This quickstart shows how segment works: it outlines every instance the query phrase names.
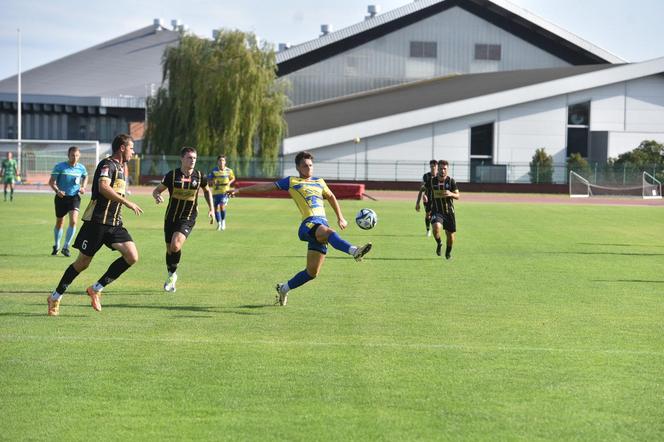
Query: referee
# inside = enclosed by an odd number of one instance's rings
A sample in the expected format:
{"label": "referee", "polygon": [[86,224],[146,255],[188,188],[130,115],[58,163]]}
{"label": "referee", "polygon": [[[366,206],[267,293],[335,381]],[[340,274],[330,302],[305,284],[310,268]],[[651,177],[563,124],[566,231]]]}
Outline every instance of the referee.
{"label": "referee", "polygon": [[80,204],[81,200],[80,195],[84,194],[87,183],[88,175],[85,166],[79,162],[80,156],[80,152],[79,148],[75,146],[71,146],[68,150],[68,161],[63,162],[56,164],[53,170],[48,184],[54,190],[55,194],[54,202],[55,206],[56,221],[54,229],[54,245],[51,255],[57,255],[62,237],[64,220],[65,215],[69,214],[69,226],[67,230],[64,246],[61,251],[64,256],[69,257],[70,255],[69,247],[74,236],[76,229]]}

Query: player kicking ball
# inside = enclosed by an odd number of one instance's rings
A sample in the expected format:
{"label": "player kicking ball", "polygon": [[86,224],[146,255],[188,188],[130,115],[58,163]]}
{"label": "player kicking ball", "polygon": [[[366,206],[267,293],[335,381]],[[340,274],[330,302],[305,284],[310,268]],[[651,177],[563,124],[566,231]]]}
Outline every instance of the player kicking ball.
{"label": "player kicking ball", "polygon": [[308,152],[299,152],[294,159],[299,176],[289,176],[272,183],[257,184],[227,192],[232,196],[237,196],[241,193],[257,193],[275,190],[287,190],[301,212],[302,220],[298,233],[300,240],[308,243],[308,249],[306,263],[306,268],[295,275],[288,281],[276,285],[276,303],[282,306],[287,305],[287,295],[289,291],[299,287],[317,277],[321,270],[327,251],[327,244],[353,257],[356,261],[360,261],[371,250],[372,244],[368,243],[362,246],[355,246],[342,239],[337,232],[330,228],[326,217],[323,200],[326,199],[336,214],[338,226],[342,230],[346,228],[347,224],[337,200],[323,179],[313,177],[313,156]]}

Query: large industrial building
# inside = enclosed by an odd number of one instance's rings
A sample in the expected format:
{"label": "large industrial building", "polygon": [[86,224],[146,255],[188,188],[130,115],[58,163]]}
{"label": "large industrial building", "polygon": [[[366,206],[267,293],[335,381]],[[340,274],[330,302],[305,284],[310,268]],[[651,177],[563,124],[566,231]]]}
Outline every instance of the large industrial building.
{"label": "large industrial building", "polygon": [[[319,37],[296,46],[281,45],[277,57],[279,76],[290,80],[292,106],[285,115],[290,130],[281,150],[287,163],[298,150],[313,150],[318,160],[329,164],[318,172],[333,178],[367,180],[414,180],[430,158],[446,158],[453,164],[453,174],[461,181],[491,180],[501,182],[527,181],[527,165],[537,148],[544,148],[559,165],[573,152],[600,163],[634,148],[644,139],[664,140],[664,58],[632,64],[504,0],[419,0],[382,14],[370,5],[367,16],[353,26],[332,32],[327,24]],[[161,81],[161,56],[166,46],[178,43],[179,32],[156,22],[151,26],[23,73],[25,138],[109,140],[116,131],[128,130],[131,123],[143,123],[145,98]],[[0,81],[0,138],[15,138],[16,76]],[[555,180],[565,181],[564,173]]]}

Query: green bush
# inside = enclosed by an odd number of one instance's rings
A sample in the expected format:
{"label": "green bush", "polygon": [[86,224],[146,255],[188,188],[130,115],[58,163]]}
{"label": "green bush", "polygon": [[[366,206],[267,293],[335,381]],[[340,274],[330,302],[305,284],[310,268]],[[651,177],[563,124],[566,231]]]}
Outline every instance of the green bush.
{"label": "green bush", "polygon": [[588,162],[578,153],[573,153],[567,160],[568,171],[573,171],[578,174],[587,179],[591,175],[591,170]]}
{"label": "green bush", "polygon": [[552,183],[554,170],[553,157],[545,153],[545,148],[537,149],[530,163],[530,170],[529,174],[531,183]]}

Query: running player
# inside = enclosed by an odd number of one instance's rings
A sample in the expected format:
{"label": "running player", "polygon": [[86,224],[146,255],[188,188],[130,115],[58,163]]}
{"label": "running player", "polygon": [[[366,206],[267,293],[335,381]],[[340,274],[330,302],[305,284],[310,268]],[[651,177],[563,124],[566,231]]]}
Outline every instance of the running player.
{"label": "running player", "polygon": [[7,158],[2,162],[1,171],[3,176],[4,190],[4,201],[7,202],[7,188],[10,187],[10,201],[13,201],[14,189],[14,183],[17,177],[18,167],[17,161],[13,159],[13,152],[7,152]]}
{"label": "running player", "polygon": [[432,193],[432,180],[436,177],[438,170],[438,162],[435,160],[430,160],[429,164],[430,166],[430,172],[425,173],[422,178],[422,184],[418,193],[415,210],[419,212],[420,210],[420,200],[424,194],[425,219],[426,235],[427,237],[431,236],[430,226],[431,220],[431,206],[433,198]]}
{"label": "running player", "polygon": [[163,177],[162,182],[153,190],[153,196],[157,204],[161,204],[164,200],[160,193],[168,189],[170,197],[164,220],[164,228],[166,247],[166,261],[168,276],[164,285],[164,291],[175,292],[176,288],[177,275],[176,271],[181,258],[181,250],[187,238],[193,229],[196,221],[197,213],[197,202],[199,190],[202,189],[209,209],[208,215],[212,225],[214,217],[211,193],[206,176],[200,171],[195,169],[197,157],[197,150],[192,147],[183,147],[181,151],[181,167],[170,171]]}
{"label": "running player", "polygon": [[452,247],[455,239],[456,226],[454,205],[453,200],[458,200],[460,196],[456,181],[448,175],[448,169],[449,163],[445,160],[440,160],[438,166],[438,174],[433,180],[432,186],[433,190],[433,198],[431,222],[433,226],[433,234],[437,243],[436,254],[441,257],[442,242],[441,239],[441,227],[445,231],[446,237],[446,247],[445,258],[449,260],[451,256]]}
{"label": "running player", "polygon": [[128,231],[123,227],[121,209],[123,204],[139,216],[143,211],[139,206],[125,198],[126,184],[125,169],[124,165],[132,158],[134,151],[134,143],[129,135],[122,134],[115,137],[112,143],[112,156],[104,159],[97,165],[92,182],[91,200],[83,215],[83,225],[78,234],[73,245],[80,252],[76,260],[67,268],[54,292],[47,299],[49,316],[58,316],[61,298],[74,279],[89,266],[95,254],[103,245],[120,252],[122,256],[110,264],[104,275],[93,285],[88,287],[86,291],[91,300],[91,305],[95,311],[101,311],[100,297],[103,289],[138,261],[138,251]]}
{"label": "running player", "polygon": [[64,217],[69,213],[69,226],[66,234],[64,246],[61,251],[64,256],[69,257],[70,253],[69,248],[75,232],[78,219],[78,214],[81,200],[80,195],[84,194],[87,183],[88,175],[85,166],[78,162],[80,158],[80,151],[78,147],[73,146],[68,149],[68,161],[63,162],[56,164],[53,170],[48,184],[54,190],[56,195],[54,201],[55,207],[56,221],[54,229],[54,235],[55,241],[51,255],[57,255],[59,250],[63,232]]}
{"label": "running player", "polygon": [[215,208],[215,217],[218,225],[217,230],[221,231],[225,230],[226,208],[229,198],[227,194],[228,191],[235,181],[235,177],[232,169],[226,167],[226,158],[223,154],[217,157],[217,166],[208,174],[208,179],[212,187],[214,208]]}
{"label": "running player", "polygon": [[229,191],[229,195],[236,196],[241,193],[255,193],[276,190],[287,190],[301,212],[302,220],[298,233],[300,240],[308,243],[306,268],[298,273],[288,281],[276,285],[276,302],[283,306],[287,305],[287,293],[291,290],[301,286],[316,277],[320,273],[327,251],[328,242],[334,248],[352,256],[358,261],[371,250],[372,244],[368,243],[359,247],[352,245],[340,237],[334,230],[330,228],[325,213],[323,199],[327,199],[337,217],[338,226],[342,230],[346,228],[347,224],[337,200],[323,179],[313,177],[313,156],[308,152],[299,152],[294,159],[299,176],[291,176],[283,178],[273,183],[262,183]]}

